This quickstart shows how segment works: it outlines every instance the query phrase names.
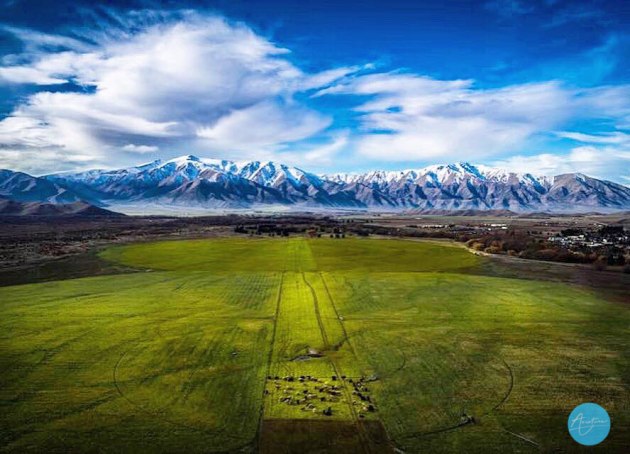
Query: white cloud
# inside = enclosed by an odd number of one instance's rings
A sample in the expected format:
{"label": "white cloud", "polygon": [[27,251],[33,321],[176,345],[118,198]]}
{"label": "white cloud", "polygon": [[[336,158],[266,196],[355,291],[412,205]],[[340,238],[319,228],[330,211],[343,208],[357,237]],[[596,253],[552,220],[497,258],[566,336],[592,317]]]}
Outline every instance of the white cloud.
{"label": "white cloud", "polygon": [[35,175],[47,174],[56,171],[72,170],[80,168],[91,167],[96,157],[92,154],[87,154],[75,153],[69,154],[62,148],[57,147],[33,148],[3,146],[0,150],[0,168],[4,169],[19,170]]}
{"label": "white cloud", "polygon": [[619,131],[610,133],[594,135],[595,134],[587,134],[578,132],[560,131],[555,133],[558,137],[565,138],[584,143],[601,144],[619,144],[630,143],[630,135]]}
{"label": "white cloud", "polygon": [[571,120],[580,119],[617,119],[630,112],[630,86],[606,87],[579,90],[566,87],[556,81],[509,86],[496,89],[476,89],[471,81],[464,80],[442,81],[412,74],[382,73],[354,77],[320,91],[317,96],[341,94],[368,95],[372,98],[356,108],[363,133],[358,140],[357,153],[370,159],[383,161],[472,160],[487,158],[516,150],[538,135],[547,133]]}
{"label": "white cloud", "polygon": [[336,68],[324,71],[309,76],[301,83],[300,90],[320,89],[342,79],[351,74],[354,74],[363,70],[369,70],[374,66],[370,64],[368,64],[361,66],[356,66]]}
{"label": "white cloud", "polygon": [[[120,29],[86,32],[86,44],[75,39],[14,29],[8,29],[29,43],[26,54],[8,59],[0,69],[0,83],[54,84],[69,83],[86,88],[72,92],[40,92],[31,96],[0,123],[0,148],[57,148],[68,156],[91,154],[95,165],[116,163],[123,164],[131,159],[125,146],[149,141],[162,150],[177,154],[179,147],[194,143],[202,153],[220,153],[228,159],[232,151],[249,149],[251,154],[264,150],[268,153],[282,145],[307,138],[331,125],[331,118],[296,101],[295,93],[323,87],[360,69],[356,67],[338,68],[316,74],[304,73],[287,59],[288,50],[280,48],[242,24],[229,22],[221,17],[184,13],[172,15],[144,12],[116,18]],[[12,163],[17,169],[25,165],[23,159]]]}
{"label": "white cloud", "polygon": [[12,67],[0,67],[0,80],[13,83],[31,83],[39,85],[53,85],[66,83],[66,80],[52,76],[48,72],[38,68],[23,66],[14,66]]}
{"label": "white cloud", "polygon": [[348,156],[346,152],[351,144],[351,131],[347,130],[340,130],[332,134],[320,143],[304,145],[296,148],[292,147],[288,150],[283,150],[279,156],[282,161],[309,171],[315,171],[322,170],[333,165],[338,165],[346,163]]}
{"label": "white cloud", "polygon": [[22,41],[27,52],[36,52],[46,48],[52,48],[81,50],[83,51],[89,49],[90,45],[77,39],[65,36],[45,33],[26,28],[14,27],[7,25],[0,25],[0,30],[10,34]]}
{"label": "white cloud", "polygon": [[124,151],[141,154],[158,152],[159,148],[160,147],[154,146],[129,144],[128,144],[124,146],[123,145],[122,150]]}
{"label": "white cloud", "polygon": [[[618,175],[628,146],[627,128],[630,123],[630,85],[577,89],[555,81],[479,89],[472,80],[441,80],[399,71],[377,74],[373,65],[339,67],[316,73],[307,73],[291,62],[290,52],[255,33],[246,25],[192,12],[169,13],[143,10],[116,17],[112,12],[106,24],[69,30],[69,37],[7,27],[3,29],[24,41],[24,53],[2,57],[0,64],[0,84],[28,84],[40,90],[20,103],[0,124],[0,166],[41,173],[78,167],[135,165],[138,154],[151,154],[165,158],[187,153],[232,159],[276,159],[320,168],[325,165],[379,166],[392,162],[490,161],[543,144],[547,140],[567,139],[591,146],[568,153],[502,158],[505,165],[547,169],[592,170],[601,176]],[[331,112],[315,110],[319,97],[349,94],[356,103],[354,109],[341,108],[334,114],[343,117],[337,124]],[[590,128],[587,134],[574,126],[585,122],[605,126],[607,133]],[[522,2],[498,2],[517,12]]]}
{"label": "white cloud", "polygon": [[[217,148],[227,148],[246,149],[255,146],[271,146],[278,143],[293,142],[313,135],[330,125],[331,120],[305,108],[293,105],[282,105],[272,102],[262,102],[252,106],[231,112],[217,120],[213,125],[200,127],[196,132],[198,137],[206,139]],[[234,137],[238,137],[238,143],[234,142]]]}
{"label": "white cloud", "polygon": [[492,165],[521,173],[528,172],[534,174],[553,176],[565,173],[579,172],[598,178],[606,178],[610,175],[616,175],[624,181],[630,184],[630,147],[621,149],[609,146],[600,147],[589,145],[574,148],[566,153],[547,153],[529,156],[514,156],[493,162]]}
{"label": "white cloud", "polygon": [[346,148],[350,144],[349,135],[350,137],[349,131],[341,131],[333,137],[329,143],[309,149],[304,154],[304,159],[308,162],[330,164],[336,159],[340,152]]}

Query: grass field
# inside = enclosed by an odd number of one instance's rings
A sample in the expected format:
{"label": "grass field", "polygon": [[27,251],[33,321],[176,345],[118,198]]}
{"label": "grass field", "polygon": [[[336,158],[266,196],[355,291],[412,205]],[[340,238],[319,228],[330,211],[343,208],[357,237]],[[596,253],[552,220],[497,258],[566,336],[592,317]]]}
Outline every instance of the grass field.
{"label": "grass field", "polygon": [[226,239],[159,242],[111,248],[101,254],[107,260],[148,270],[138,273],[77,279],[0,288],[0,452],[219,452],[243,450],[281,452],[339,448],[337,452],[391,452],[393,445],[408,452],[491,452],[582,451],[566,432],[567,415],[579,403],[593,401],[605,406],[613,420],[609,438],[591,451],[622,452],[630,445],[630,314],[626,306],[606,301],[587,289],[549,282],[476,275],[482,259],[454,246],[409,241],[362,239]]}

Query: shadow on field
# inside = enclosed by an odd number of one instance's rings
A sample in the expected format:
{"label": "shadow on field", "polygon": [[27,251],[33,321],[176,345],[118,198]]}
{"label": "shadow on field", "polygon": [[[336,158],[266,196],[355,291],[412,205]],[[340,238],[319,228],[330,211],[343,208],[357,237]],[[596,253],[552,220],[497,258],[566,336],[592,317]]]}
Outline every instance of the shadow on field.
{"label": "shadow on field", "polygon": [[107,261],[99,257],[97,251],[92,251],[86,253],[69,256],[40,263],[5,269],[0,269],[0,287],[63,280],[95,276],[123,274],[147,271],[139,268],[135,268]]}
{"label": "shadow on field", "polygon": [[556,282],[579,286],[595,292],[599,297],[613,302],[629,304],[628,289],[630,285],[630,274],[613,271],[598,271],[589,266],[585,265],[555,262],[547,262],[515,258],[501,255],[493,255],[476,266],[463,271],[462,274],[467,274],[520,279],[527,280]]}
{"label": "shadow on field", "polygon": [[333,452],[342,454],[347,453],[394,453],[394,449],[389,441],[384,427],[380,421],[359,421],[355,423],[348,421],[288,419],[268,419],[263,421],[258,451],[262,454],[286,454],[299,453],[308,454]]}

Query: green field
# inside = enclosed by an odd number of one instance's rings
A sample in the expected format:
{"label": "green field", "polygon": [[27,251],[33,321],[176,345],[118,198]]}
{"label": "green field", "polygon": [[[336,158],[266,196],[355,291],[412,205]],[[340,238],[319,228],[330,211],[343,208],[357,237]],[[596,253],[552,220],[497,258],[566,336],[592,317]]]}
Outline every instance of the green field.
{"label": "green field", "polygon": [[[604,300],[592,291],[559,283],[488,276],[477,272],[484,259],[453,245],[400,240],[275,238],[227,238],[211,240],[170,241],[109,248],[101,254],[104,259],[145,270],[137,273],[67,280],[0,288],[0,452],[200,452],[253,451],[285,452],[303,441],[302,453],[319,443],[335,443],[336,427],[343,428],[347,440],[341,452],[388,452],[394,446],[409,452],[492,452],[583,451],[567,434],[567,415],[580,402],[597,402],[608,410],[612,420],[611,434],[595,451],[622,452],[630,445],[630,314],[626,306]],[[374,426],[384,428],[391,442],[376,440]]]}

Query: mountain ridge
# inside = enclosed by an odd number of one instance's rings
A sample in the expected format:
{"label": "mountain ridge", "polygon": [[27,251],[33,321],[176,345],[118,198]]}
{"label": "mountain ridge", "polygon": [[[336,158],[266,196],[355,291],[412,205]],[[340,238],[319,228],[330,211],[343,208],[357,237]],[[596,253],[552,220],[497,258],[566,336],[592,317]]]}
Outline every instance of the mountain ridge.
{"label": "mountain ridge", "polygon": [[92,217],[108,217],[125,216],[120,213],[113,212],[81,201],[67,203],[27,202],[20,202],[6,197],[0,196],[0,216],[29,216],[46,217],[69,216]]}
{"label": "mountain ridge", "polygon": [[[149,206],[190,207],[212,209],[246,209],[278,205],[290,209],[355,209],[381,211],[429,210],[508,210],[518,212],[545,211],[578,212],[596,209],[613,211],[630,208],[630,188],[613,182],[596,179],[580,173],[563,174],[551,177],[511,172],[496,168],[463,162],[396,171],[372,171],[360,173],[317,174],[292,166],[273,161],[237,161],[199,158],[193,155],[185,155],[167,161],[157,160],[137,166],[120,169],[60,173],[31,178],[44,181],[48,201],[56,201],[50,194],[52,187],[65,196],[114,209],[118,205],[142,204]],[[21,194],[6,176],[0,179],[0,195]]]}

